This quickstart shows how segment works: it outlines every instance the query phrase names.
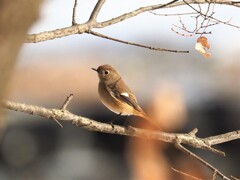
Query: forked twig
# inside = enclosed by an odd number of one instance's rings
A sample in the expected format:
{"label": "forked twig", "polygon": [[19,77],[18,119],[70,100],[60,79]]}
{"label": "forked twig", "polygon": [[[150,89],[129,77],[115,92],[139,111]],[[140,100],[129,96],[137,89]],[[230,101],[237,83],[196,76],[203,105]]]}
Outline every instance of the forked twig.
{"label": "forked twig", "polygon": [[[62,106],[60,110],[64,111],[62,112],[66,111],[66,109],[68,105],[72,99],[73,98],[73,94],[70,94],[66,99]],[[57,119],[55,115],[51,116],[52,120],[53,119],[61,128],[63,128],[63,126]],[[54,114],[54,111],[53,112]]]}
{"label": "forked twig", "polygon": [[218,22],[223,24],[237,28],[240,28],[240,26],[239,26],[232,24],[229,23],[231,19],[227,21],[223,21],[216,18],[211,15],[206,15],[204,14],[200,11],[199,11],[190,4],[185,0],[183,0],[183,2],[196,12],[200,14],[202,16],[207,19],[208,18],[214,21],[214,22]]}
{"label": "forked twig", "polygon": [[195,154],[184,147],[178,142],[178,141],[177,139],[174,143],[175,147],[179,149],[192,157],[193,157],[203,164],[207,167],[211,169],[214,173],[218,174],[221,178],[228,180],[230,180],[229,178],[222,173],[216,168],[201,158]]}

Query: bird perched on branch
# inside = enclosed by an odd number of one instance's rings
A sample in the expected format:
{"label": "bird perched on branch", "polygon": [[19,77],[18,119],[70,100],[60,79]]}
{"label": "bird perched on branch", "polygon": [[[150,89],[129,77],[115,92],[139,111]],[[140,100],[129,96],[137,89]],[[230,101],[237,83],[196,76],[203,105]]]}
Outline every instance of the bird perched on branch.
{"label": "bird perched on branch", "polygon": [[113,112],[119,115],[132,115],[139,116],[149,121],[155,125],[156,126],[158,126],[154,123],[150,119],[138,104],[135,96],[125,83],[118,72],[111,66],[109,65],[102,65],[97,68],[98,69],[93,68],[91,69],[98,73],[99,79],[98,91],[100,98],[101,102],[109,109]]}

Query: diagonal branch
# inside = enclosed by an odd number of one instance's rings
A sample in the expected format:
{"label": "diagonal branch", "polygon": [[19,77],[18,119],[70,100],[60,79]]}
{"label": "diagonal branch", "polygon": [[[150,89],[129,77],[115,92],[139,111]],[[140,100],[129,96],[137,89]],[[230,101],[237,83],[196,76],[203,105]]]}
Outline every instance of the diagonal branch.
{"label": "diagonal branch", "polygon": [[105,2],[105,0],[98,0],[98,1],[93,10],[88,21],[91,22],[89,21],[96,22],[96,19],[102,7]]}
{"label": "diagonal branch", "polygon": [[131,12],[127,13],[126,13],[115,18],[113,18],[109,20],[99,23],[98,22],[97,28],[101,28],[114,24],[121,22],[125,20],[136,16],[140,14],[145,12],[154,10],[163,8],[168,7],[170,7],[170,5],[175,3],[179,0],[173,0],[168,3],[164,4],[150,5],[151,6],[142,7]]}
{"label": "diagonal branch", "polygon": [[88,33],[92,35],[100,37],[106,39],[118,42],[125,44],[136,46],[149,49],[152,50],[160,51],[164,51],[178,53],[189,53],[189,51],[172,50],[168,49],[160,48],[156,47],[148,46],[141,44],[131,42],[127,41],[125,41],[111,37],[107,36],[97,32],[91,30],[86,33]]}
{"label": "diagonal branch", "polygon": [[184,176],[188,177],[192,179],[198,180],[202,180],[202,179],[195,177],[189,174],[182,171],[176,169],[172,167],[171,169],[177,173],[182,174]]}
{"label": "diagonal branch", "polygon": [[215,173],[219,175],[222,179],[231,180],[227,177],[217,169],[213,166],[198,156],[184,147],[183,147],[177,140],[174,144],[176,148],[177,148],[187,154],[196,159],[207,167],[211,169],[214,173],[215,175]]}

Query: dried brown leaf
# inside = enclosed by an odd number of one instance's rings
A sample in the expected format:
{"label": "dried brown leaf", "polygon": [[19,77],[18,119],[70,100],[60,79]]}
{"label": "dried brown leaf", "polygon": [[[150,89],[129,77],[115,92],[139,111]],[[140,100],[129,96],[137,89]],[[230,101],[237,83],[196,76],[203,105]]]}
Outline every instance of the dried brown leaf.
{"label": "dried brown leaf", "polygon": [[205,58],[209,58],[211,55],[211,53],[207,51],[210,49],[210,45],[207,38],[203,36],[202,36],[198,38],[197,41],[196,46],[195,44],[195,49],[201,53]]}

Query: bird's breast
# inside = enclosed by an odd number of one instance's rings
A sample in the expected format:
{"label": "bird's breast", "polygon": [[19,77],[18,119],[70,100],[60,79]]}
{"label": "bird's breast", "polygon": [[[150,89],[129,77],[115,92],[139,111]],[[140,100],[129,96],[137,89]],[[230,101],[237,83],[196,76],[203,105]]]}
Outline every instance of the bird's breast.
{"label": "bird's breast", "polygon": [[108,109],[117,114],[122,113],[122,115],[132,115],[133,108],[131,107],[127,104],[122,102],[116,98],[111,95],[108,91],[104,83],[100,82],[99,83],[98,90],[101,102],[105,105]]}

